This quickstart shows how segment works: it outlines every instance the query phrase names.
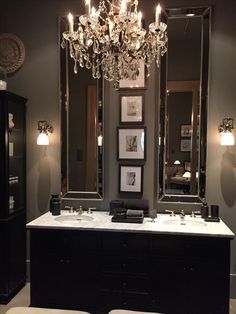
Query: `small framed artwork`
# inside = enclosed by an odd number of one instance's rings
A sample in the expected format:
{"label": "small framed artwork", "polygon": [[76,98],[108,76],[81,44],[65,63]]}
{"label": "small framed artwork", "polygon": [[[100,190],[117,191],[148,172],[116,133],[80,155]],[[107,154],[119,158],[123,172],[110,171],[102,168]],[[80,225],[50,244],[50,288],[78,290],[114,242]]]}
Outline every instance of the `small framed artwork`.
{"label": "small framed artwork", "polygon": [[191,151],[191,139],[181,139],[180,146],[181,146],[180,148],[181,152],[186,152]]}
{"label": "small framed artwork", "polygon": [[141,165],[120,165],[119,174],[119,191],[120,193],[124,192],[131,193],[142,193],[143,191],[143,166]]}
{"label": "small framed artwork", "polygon": [[146,127],[138,127],[140,126],[132,127],[126,127],[122,126],[124,127],[118,127],[117,130],[117,145],[118,143],[117,152],[117,159],[120,160],[145,160],[145,153],[146,131]]}
{"label": "small framed artwork", "polygon": [[144,122],[144,94],[140,94],[138,95],[121,95],[120,98],[120,124],[143,124]]}
{"label": "small framed artwork", "polygon": [[140,61],[140,66],[138,75],[134,75],[134,77],[129,79],[123,79],[119,81],[119,89],[140,89],[145,88],[145,67],[144,62]]}
{"label": "small framed artwork", "polygon": [[181,125],[181,137],[191,137],[192,127],[191,125]]}

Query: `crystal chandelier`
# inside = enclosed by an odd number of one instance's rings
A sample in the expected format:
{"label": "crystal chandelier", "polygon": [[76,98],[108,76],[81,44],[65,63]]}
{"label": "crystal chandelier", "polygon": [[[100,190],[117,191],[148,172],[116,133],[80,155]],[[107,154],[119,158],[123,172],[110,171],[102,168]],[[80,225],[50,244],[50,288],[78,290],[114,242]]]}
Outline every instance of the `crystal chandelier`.
{"label": "crystal chandelier", "polygon": [[157,5],[155,16],[155,22],[151,23],[147,32],[142,25],[142,14],[138,9],[138,0],[99,0],[98,11],[93,7],[91,8],[90,0],[85,0],[85,14],[75,18],[70,14],[68,15],[69,25],[68,31],[63,32],[62,47],[66,47],[66,39],[69,43],[69,49],[70,55],[74,60],[74,71],[76,74],[78,70],[77,66],[84,67],[92,70],[92,76],[96,79],[100,78],[103,71],[103,77],[109,81],[113,81],[116,89],[119,85],[119,81],[123,79],[135,79],[139,72],[141,61],[145,66],[145,71],[147,78],[150,74],[150,66],[154,59],[159,67],[160,57],[167,51],[166,44],[167,43],[166,24],[160,21],[161,7]]}

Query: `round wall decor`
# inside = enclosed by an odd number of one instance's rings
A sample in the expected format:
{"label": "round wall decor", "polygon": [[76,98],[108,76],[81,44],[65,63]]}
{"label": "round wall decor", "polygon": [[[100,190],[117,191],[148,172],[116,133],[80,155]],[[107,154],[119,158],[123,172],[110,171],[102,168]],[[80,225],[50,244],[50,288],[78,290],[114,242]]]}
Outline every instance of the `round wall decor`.
{"label": "round wall decor", "polygon": [[13,73],[19,69],[22,65],[24,61],[25,57],[25,50],[23,42],[19,39],[16,35],[8,33],[2,33],[4,34],[0,34],[0,66],[4,67],[6,70],[8,74]]}

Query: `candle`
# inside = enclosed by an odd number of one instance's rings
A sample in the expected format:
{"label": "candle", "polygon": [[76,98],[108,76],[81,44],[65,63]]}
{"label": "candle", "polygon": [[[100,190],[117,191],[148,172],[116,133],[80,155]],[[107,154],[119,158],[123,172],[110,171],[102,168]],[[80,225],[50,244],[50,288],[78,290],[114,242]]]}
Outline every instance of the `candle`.
{"label": "candle", "polygon": [[109,31],[110,39],[112,36],[114,25],[113,20],[112,22],[109,18],[108,23]]}
{"label": "candle", "polygon": [[141,28],[142,28],[142,13],[140,10],[138,13],[138,27]]}
{"label": "candle", "polygon": [[158,6],[156,8],[156,17],[155,21],[157,26],[159,26],[160,20],[161,7],[159,3]]}
{"label": "candle", "polygon": [[88,16],[90,16],[90,0],[85,0],[85,14]]}
{"label": "candle", "polygon": [[126,0],[121,0],[120,13],[122,14],[126,14],[127,12],[127,5]]}
{"label": "candle", "polygon": [[96,11],[95,7],[92,7],[91,10],[91,15],[90,13],[91,18],[95,18],[96,16]]}
{"label": "candle", "polygon": [[69,32],[73,32],[73,23],[74,25],[73,20],[73,16],[70,12],[68,15],[69,27]]}
{"label": "candle", "polygon": [[6,81],[0,80],[0,90],[6,90],[7,86],[7,85]]}

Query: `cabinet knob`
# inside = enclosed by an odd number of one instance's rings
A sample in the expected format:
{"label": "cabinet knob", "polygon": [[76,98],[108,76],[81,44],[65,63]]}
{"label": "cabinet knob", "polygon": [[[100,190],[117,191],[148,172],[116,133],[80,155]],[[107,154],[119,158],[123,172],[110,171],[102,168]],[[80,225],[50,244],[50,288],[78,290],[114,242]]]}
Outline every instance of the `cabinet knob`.
{"label": "cabinet knob", "polygon": [[127,287],[127,282],[123,282],[122,285],[124,288]]}
{"label": "cabinet knob", "polygon": [[122,246],[125,250],[128,246],[126,242],[125,241],[122,245]]}
{"label": "cabinet knob", "polygon": [[64,259],[62,258],[58,261],[60,261],[60,263],[64,263]]}
{"label": "cabinet knob", "polygon": [[123,269],[125,269],[127,265],[125,264],[127,263],[123,263],[122,266]]}

